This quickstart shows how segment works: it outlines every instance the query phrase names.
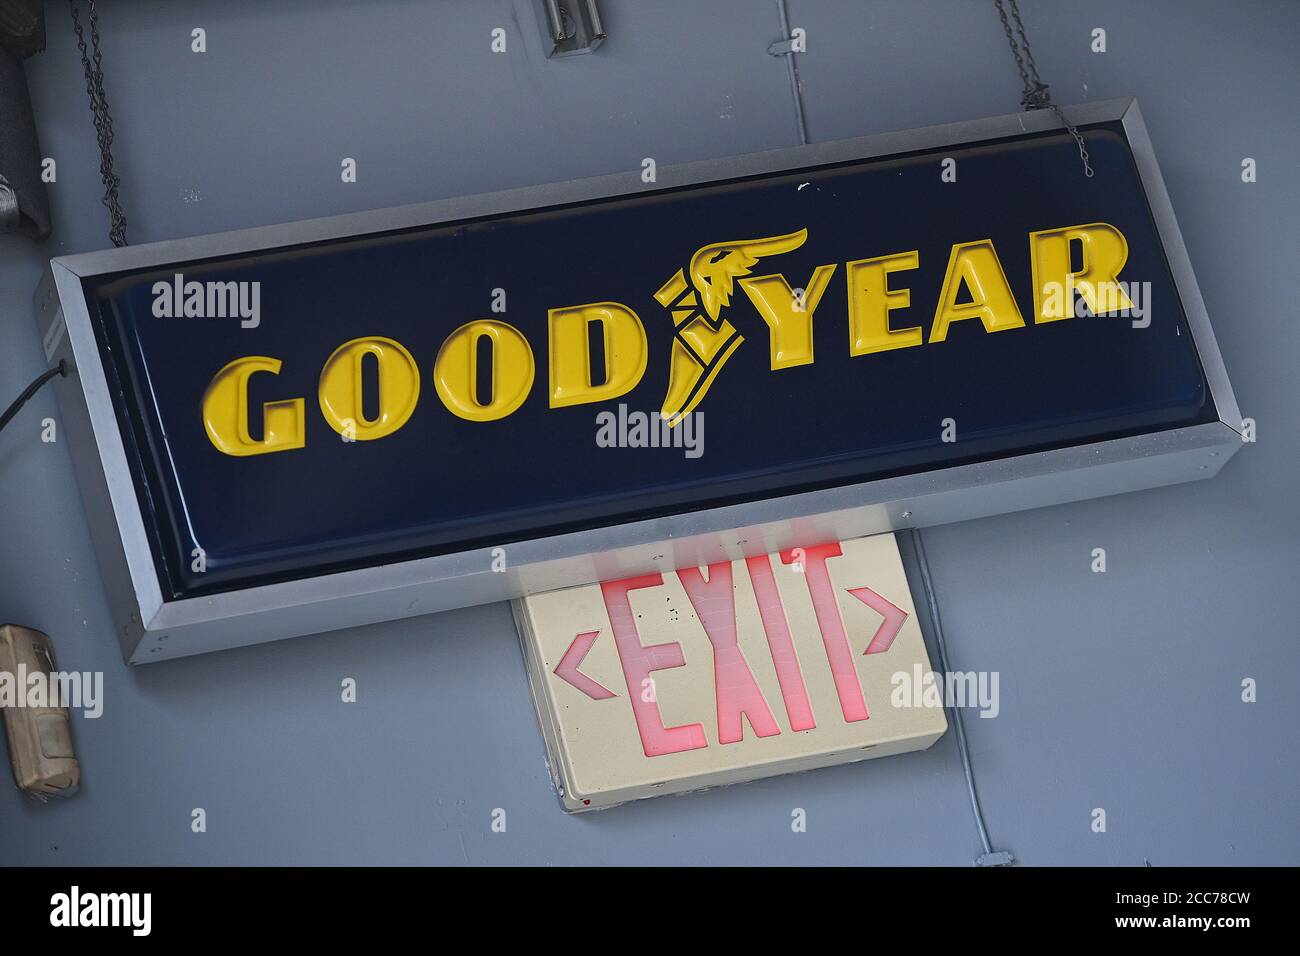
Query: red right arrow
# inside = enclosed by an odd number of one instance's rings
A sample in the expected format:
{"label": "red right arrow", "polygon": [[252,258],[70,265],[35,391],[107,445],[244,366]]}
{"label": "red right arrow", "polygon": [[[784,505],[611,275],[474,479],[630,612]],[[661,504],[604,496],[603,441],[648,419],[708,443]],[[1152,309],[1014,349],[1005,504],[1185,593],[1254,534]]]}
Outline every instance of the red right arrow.
{"label": "red right arrow", "polygon": [[556,675],[595,700],[609,699],[618,696],[595,680],[580,672],[579,668],[600,633],[598,630],[578,634],[554,670]]}
{"label": "red right arrow", "polygon": [[885,618],[863,654],[883,653],[889,649],[904,623],[908,614],[868,587],[846,589],[850,593]]}

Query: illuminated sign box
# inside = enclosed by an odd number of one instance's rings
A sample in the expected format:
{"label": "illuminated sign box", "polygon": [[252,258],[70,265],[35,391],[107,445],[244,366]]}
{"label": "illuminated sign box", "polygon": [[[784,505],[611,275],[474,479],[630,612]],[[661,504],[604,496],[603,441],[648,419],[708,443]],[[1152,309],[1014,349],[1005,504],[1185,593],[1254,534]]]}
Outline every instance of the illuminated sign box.
{"label": "illuminated sign box", "polygon": [[55,259],[36,299],[47,353],[78,371],[57,387],[96,546],[127,660],[141,662],[520,596],[544,590],[1207,477],[1239,447],[1240,418],[1136,103],[1128,99],[1072,107],[1097,175],[1084,178],[1074,140],[1044,111],[659,169],[654,183],[623,175]]}
{"label": "illuminated sign box", "polygon": [[514,602],[531,687],[555,785],[566,810],[581,812],[648,797],[679,793],[929,748],[948,728],[893,534],[756,556],[528,596]]}

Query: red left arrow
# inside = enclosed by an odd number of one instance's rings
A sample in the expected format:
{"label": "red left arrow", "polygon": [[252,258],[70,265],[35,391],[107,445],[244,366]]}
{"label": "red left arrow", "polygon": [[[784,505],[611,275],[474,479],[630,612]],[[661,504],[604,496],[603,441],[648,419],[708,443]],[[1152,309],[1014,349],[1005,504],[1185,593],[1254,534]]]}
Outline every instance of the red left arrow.
{"label": "red left arrow", "polygon": [[609,699],[618,696],[579,670],[580,666],[589,652],[600,632],[598,630],[578,634],[554,670],[556,675],[595,700]]}

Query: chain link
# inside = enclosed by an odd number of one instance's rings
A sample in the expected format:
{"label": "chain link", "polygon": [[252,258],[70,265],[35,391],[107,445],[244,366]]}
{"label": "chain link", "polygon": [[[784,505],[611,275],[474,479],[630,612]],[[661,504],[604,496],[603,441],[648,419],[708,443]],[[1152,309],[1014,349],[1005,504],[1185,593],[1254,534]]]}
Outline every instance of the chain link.
{"label": "chain link", "polygon": [[1022,106],[1025,110],[1049,109],[1055,114],[1063,126],[1076,141],[1086,178],[1092,178],[1094,173],[1083,137],[1078,128],[1068,123],[1061,109],[1052,101],[1048,85],[1042,82],[1027,36],[1016,0],[1008,0],[1019,37],[1019,43],[1013,32],[1002,0],[993,0],[1023,83]]}
{"label": "chain link", "polygon": [[119,191],[120,181],[114,170],[114,163],[111,149],[114,139],[114,130],[103,81],[102,60],[97,12],[95,0],[88,0],[90,33],[90,50],[88,50],[76,0],[68,0],[86,81],[93,121],[101,157],[100,172],[106,190],[102,201],[110,215],[110,238],[115,246],[126,246],[126,219],[120,204]]}
{"label": "chain link", "polygon": [[[103,203],[110,213],[110,238],[116,247],[126,245],[126,219],[120,204],[120,179],[115,173],[111,148],[114,140],[114,130],[103,81],[102,58],[95,0],[88,0],[91,41],[88,50],[76,0],[68,0],[85,75],[92,116],[101,157],[100,172],[105,188]],[[1069,124],[1059,106],[1052,102],[1048,85],[1042,82],[1028,39],[1016,0],[1008,0],[1019,41],[1014,33],[1002,0],[993,0],[1023,83],[1022,106],[1025,110],[1050,109],[1076,141],[1086,178],[1094,176],[1085,142],[1077,127]]]}

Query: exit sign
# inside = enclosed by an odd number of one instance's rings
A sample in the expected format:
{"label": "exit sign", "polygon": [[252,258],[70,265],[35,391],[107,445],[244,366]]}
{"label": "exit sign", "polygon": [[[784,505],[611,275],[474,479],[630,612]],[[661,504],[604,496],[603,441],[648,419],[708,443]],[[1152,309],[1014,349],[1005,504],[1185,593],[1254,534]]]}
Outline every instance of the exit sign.
{"label": "exit sign", "polygon": [[556,786],[566,810],[583,812],[645,797],[689,791],[927,748],[947,730],[943,707],[898,689],[929,672],[929,662],[894,536],[824,543],[700,567],[686,567],[529,596],[514,603],[534,699]]}

